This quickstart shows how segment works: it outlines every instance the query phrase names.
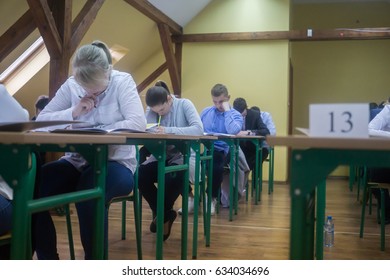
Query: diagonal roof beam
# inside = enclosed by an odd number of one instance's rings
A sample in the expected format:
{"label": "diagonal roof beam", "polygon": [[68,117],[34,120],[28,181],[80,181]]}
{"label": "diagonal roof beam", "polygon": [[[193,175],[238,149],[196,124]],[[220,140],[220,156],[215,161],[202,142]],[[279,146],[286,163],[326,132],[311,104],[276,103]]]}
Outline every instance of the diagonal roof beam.
{"label": "diagonal roof beam", "polygon": [[94,21],[99,11],[103,4],[104,4],[105,0],[88,0],[87,2],[74,20],[72,24],[72,36],[70,44],[70,52],[73,53],[76,49],[84,36]]}
{"label": "diagonal roof beam", "polygon": [[62,49],[63,43],[61,37],[59,33],[51,10],[47,1],[45,0],[27,0],[29,6],[34,18],[36,24],[44,41],[51,58],[60,57],[62,53]]}
{"label": "diagonal roof beam", "polygon": [[162,74],[167,68],[167,63],[165,62],[161,65],[154,71],[143,81],[137,86],[137,90],[139,93],[141,92],[150,84]]}
{"label": "diagonal roof beam", "polygon": [[49,94],[51,97],[68,76],[69,68],[69,60],[96,17],[105,0],[87,0],[80,12],[72,23],[72,4],[73,0],[27,0],[30,10],[37,25],[50,55],[50,77]]}
{"label": "diagonal roof beam", "polygon": [[177,35],[181,35],[183,32],[182,27],[170,18],[163,13],[149,2],[150,1],[142,0],[123,0],[125,1],[136,9],[143,14],[151,19],[158,24],[165,24],[168,26],[171,33]]}
{"label": "diagonal roof beam", "polygon": [[35,30],[36,26],[30,23],[33,21],[33,15],[29,9],[28,11],[23,14],[6,32],[0,36],[0,62],[6,57],[28,36]]}
{"label": "diagonal roof beam", "polygon": [[158,24],[158,28],[160,35],[161,40],[164,53],[168,67],[168,69],[170,76],[174,92],[176,94],[180,95],[181,91],[181,85],[179,73],[176,59],[170,34],[169,28],[167,25],[163,24]]}

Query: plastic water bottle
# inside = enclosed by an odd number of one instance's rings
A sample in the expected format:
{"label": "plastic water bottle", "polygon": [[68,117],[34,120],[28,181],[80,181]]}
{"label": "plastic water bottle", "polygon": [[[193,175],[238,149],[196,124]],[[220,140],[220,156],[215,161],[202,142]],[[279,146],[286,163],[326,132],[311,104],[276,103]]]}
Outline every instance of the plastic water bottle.
{"label": "plastic water bottle", "polygon": [[326,223],[325,221],[324,228],[324,246],[327,247],[333,247],[334,245],[334,223],[332,217],[333,216],[327,216]]}

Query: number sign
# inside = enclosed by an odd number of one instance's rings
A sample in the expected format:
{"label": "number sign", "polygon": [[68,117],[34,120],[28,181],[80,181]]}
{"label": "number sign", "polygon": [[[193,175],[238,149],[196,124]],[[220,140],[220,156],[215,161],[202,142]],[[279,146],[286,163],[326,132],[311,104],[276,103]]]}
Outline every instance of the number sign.
{"label": "number sign", "polygon": [[310,136],[326,137],[363,138],[368,138],[369,108],[369,104],[311,104],[309,108],[309,119],[310,127],[309,125]]}

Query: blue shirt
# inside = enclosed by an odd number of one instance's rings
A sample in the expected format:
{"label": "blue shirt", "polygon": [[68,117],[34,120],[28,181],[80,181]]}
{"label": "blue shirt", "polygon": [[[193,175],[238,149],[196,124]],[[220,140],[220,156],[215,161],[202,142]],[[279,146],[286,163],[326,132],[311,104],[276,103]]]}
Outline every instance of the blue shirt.
{"label": "blue shirt", "polygon": [[[262,120],[267,127],[270,132],[270,135],[276,135],[276,128],[274,124],[270,113],[269,112],[261,111],[260,116],[262,119]],[[269,151],[269,146],[267,142],[265,141],[263,141],[263,147],[267,148]]]}
{"label": "blue shirt", "polygon": [[[204,109],[201,114],[201,119],[203,123],[205,133],[220,133],[236,135],[240,132],[243,125],[243,118],[241,114],[237,110],[233,109],[225,112],[221,112],[217,110],[215,106],[211,106]],[[226,155],[229,151],[229,146],[223,141],[216,141],[214,144],[214,149],[218,151],[223,151]]]}

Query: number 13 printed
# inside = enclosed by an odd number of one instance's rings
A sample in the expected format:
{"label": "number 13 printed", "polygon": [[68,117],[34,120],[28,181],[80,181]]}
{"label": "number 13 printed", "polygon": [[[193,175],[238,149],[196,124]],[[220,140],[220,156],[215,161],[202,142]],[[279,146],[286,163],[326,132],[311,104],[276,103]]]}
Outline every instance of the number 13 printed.
{"label": "number 13 printed", "polygon": [[[343,133],[347,133],[351,131],[353,129],[352,114],[352,113],[348,111],[343,111],[345,112],[341,113],[341,118],[338,120],[333,111],[329,113],[330,117],[330,133],[332,133],[336,132],[335,129],[335,121],[340,122],[340,126],[342,123],[342,127],[340,131]],[[336,121],[335,119],[336,117]]]}

